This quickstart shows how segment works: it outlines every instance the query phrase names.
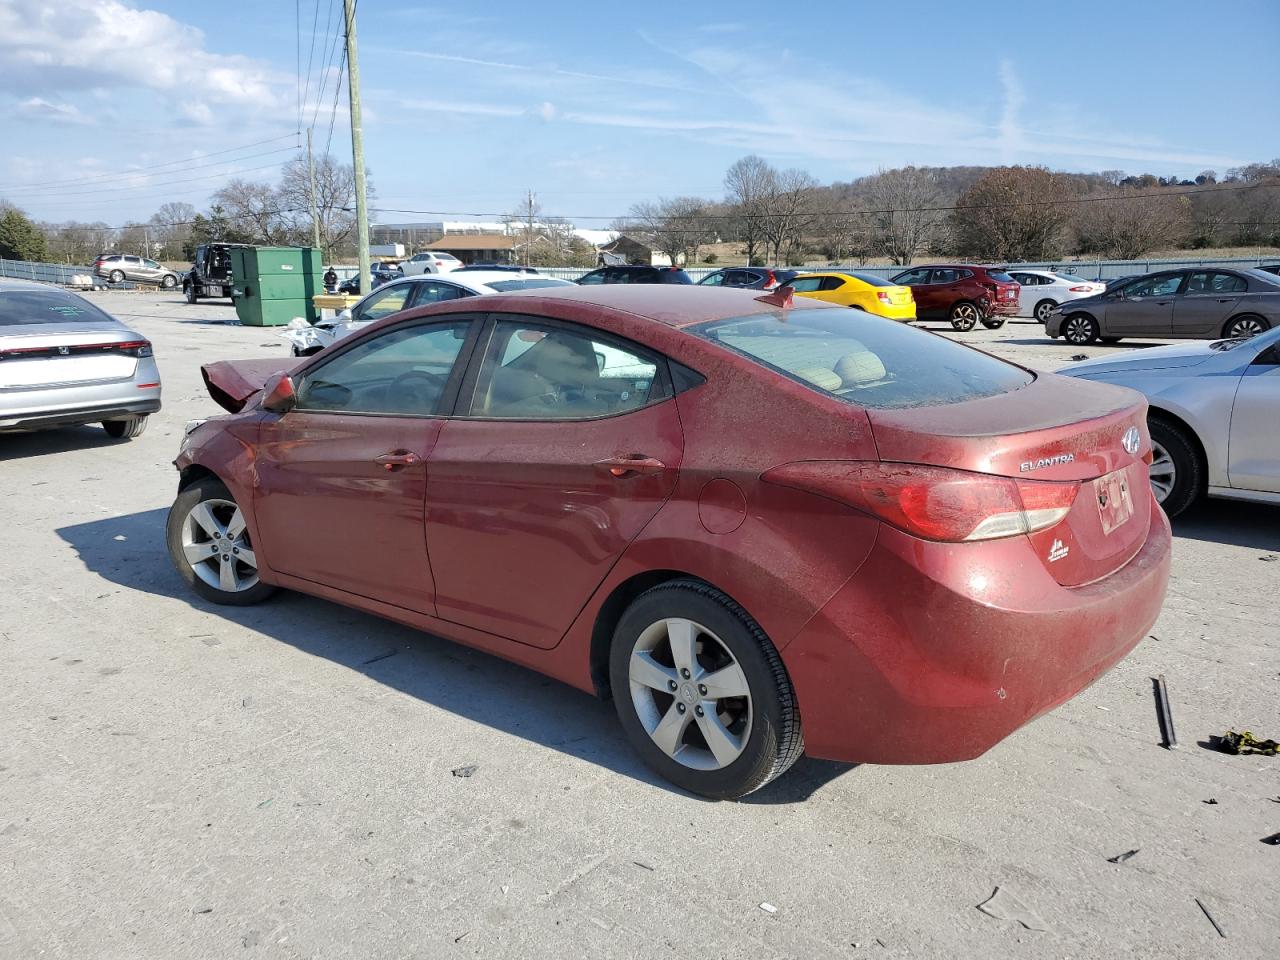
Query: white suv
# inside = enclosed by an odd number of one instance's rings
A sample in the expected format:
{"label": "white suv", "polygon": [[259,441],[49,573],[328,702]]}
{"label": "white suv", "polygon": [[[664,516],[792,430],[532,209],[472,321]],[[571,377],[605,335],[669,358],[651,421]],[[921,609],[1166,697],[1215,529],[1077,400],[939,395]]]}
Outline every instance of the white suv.
{"label": "white suv", "polygon": [[401,262],[401,268],[405,276],[433,273],[448,273],[463,266],[462,262],[449,253],[432,251],[417,253],[412,257]]}

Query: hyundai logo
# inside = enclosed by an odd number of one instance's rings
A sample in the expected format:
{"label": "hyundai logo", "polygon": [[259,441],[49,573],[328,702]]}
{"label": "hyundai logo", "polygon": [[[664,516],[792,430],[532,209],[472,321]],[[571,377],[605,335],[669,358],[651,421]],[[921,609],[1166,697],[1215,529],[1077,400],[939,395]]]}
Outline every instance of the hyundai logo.
{"label": "hyundai logo", "polygon": [[70,354],[70,348],[67,346],[58,346],[57,349],[59,355],[66,356]]}
{"label": "hyundai logo", "polygon": [[1125,451],[1131,455],[1136,455],[1139,449],[1141,441],[1139,429],[1135,426],[1130,426],[1123,435],[1122,440],[1122,445]]}

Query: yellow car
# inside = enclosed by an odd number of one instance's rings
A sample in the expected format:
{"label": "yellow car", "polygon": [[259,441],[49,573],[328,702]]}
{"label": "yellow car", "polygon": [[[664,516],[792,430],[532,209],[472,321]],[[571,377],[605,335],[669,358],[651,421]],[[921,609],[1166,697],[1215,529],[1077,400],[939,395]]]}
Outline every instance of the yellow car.
{"label": "yellow car", "polygon": [[877,316],[908,322],[916,320],[916,306],[910,287],[896,285],[873,274],[838,272],[803,273],[786,283],[798,295],[862,309]]}

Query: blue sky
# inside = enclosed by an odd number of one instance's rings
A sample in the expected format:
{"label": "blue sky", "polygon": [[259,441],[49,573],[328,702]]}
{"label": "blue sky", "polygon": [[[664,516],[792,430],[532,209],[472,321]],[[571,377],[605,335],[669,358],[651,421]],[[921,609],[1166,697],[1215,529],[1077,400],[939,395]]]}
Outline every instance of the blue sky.
{"label": "blue sky", "polygon": [[[690,194],[717,197],[725,168],[747,152],[808,170],[821,181],[844,180],[902,164],[1041,164],[1064,170],[1114,169],[1186,176],[1280,156],[1280,125],[1269,120],[1280,84],[1275,64],[1280,4],[1267,1],[1231,3],[809,3],[801,8],[754,2],[679,4],[393,2],[360,0],[358,15],[367,158],[384,220],[432,219],[391,208],[490,215],[514,208],[527,188],[536,191],[545,212],[597,227],[642,199]],[[252,4],[106,0],[0,1],[0,111],[8,144],[0,154],[0,194],[43,219],[103,220],[112,224],[149,216],[166,199],[206,206],[209,194],[229,175],[269,179],[289,156],[298,122],[296,5],[283,0]],[[315,116],[318,148],[329,139],[333,67],[319,102],[325,36],[311,37],[317,0],[300,0],[303,70],[312,59],[304,126]],[[344,90],[334,122],[333,153],[350,157]],[[319,0],[317,35],[324,30],[335,0]]]}

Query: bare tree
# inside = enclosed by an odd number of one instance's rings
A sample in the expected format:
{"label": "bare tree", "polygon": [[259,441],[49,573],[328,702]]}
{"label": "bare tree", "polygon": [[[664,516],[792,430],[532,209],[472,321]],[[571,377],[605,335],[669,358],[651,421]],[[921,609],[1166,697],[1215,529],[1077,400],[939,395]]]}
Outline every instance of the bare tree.
{"label": "bare tree", "polygon": [[989,171],[961,195],[952,216],[957,250],[963,255],[994,261],[1040,261],[1060,255],[1069,213],[1064,201],[1072,195],[1068,181],[1043,167],[1000,167]]}
{"label": "bare tree", "polygon": [[768,246],[772,247],[774,264],[785,265],[796,259],[794,255],[815,219],[814,193],[818,185],[816,180],[807,172],[797,169],[789,169],[776,174],[772,191],[763,198],[761,217],[761,229]]}
{"label": "bare tree", "polygon": [[637,233],[655,248],[668,256],[672,263],[696,263],[699,247],[715,238],[714,222],[709,219],[709,203],[699,198],[691,197],[662,198],[633,205],[628,220],[632,233]]}
{"label": "bare tree", "polygon": [[521,249],[525,266],[532,265],[534,248],[541,233],[542,224],[540,223],[542,208],[533,191],[529,189],[518,207],[503,218],[509,232],[516,237],[516,245]]}
{"label": "bare tree", "polygon": [[[315,158],[315,197],[321,247],[325,261],[330,259],[334,251],[348,247],[356,228],[355,205],[355,182],[352,166],[338,163],[330,153]],[[284,210],[280,216],[288,223],[288,231],[299,243],[312,243],[310,204],[311,185],[306,155],[300,155],[284,165],[277,195],[278,206]],[[366,193],[371,204],[375,196],[372,180],[366,177]]]}
{"label": "bare tree", "polygon": [[251,182],[237,178],[230,181],[213,195],[213,205],[221,207],[229,224],[235,229],[253,238],[253,242],[268,245],[287,244],[292,238],[292,223],[281,210],[285,205],[277,189],[265,183]]}
{"label": "bare tree", "polygon": [[934,171],[913,167],[906,167],[887,171],[880,171],[865,184],[868,203],[872,210],[871,218],[874,242],[879,252],[898,265],[910,265],[915,257],[939,243],[946,212],[935,209],[943,204],[944,198]]}
{"label": "bare tree", "polygon": [[170,202],[162,205],[150,219],[152,242],[159,244],[159,257],[168,260],[177,260],[183,258],[183,249],[191,234],[192,222],[197,212],[193,205],[183,202]]}
{"label": "bare tree", "polygon": [[1117,198],[1083,204],[1076,217],[1076,229],[1081,251],[1119,259],[1134,259],[1161,247],[1173,245],[1185,237],[1190,204],[1187,197],[1132,190],[1127,190]]}
{"label": "bare tree", "polygon": [[731,214],[737,218],[736,225],[739,237],[745,244],[748,265],[755,263],[758,247],[767,246],[763,222],[769,200],[777,190],[777,171],[766,161],[757,155],[749,155],[739,160],[730,167],[724,179],[725,199]]}

